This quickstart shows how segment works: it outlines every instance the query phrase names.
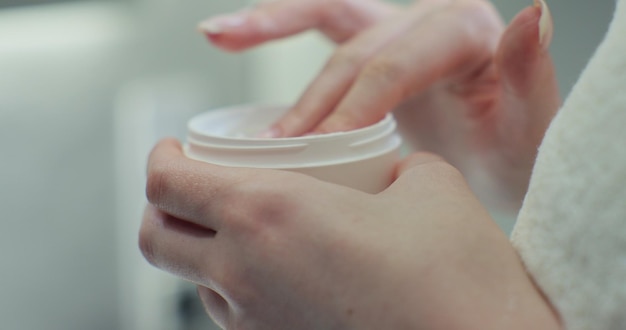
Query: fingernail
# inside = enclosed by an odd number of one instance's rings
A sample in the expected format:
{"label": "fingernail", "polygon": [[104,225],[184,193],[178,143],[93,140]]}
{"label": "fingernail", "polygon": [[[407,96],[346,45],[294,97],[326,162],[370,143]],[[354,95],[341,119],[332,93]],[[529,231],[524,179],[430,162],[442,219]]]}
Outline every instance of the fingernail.
{"label": "fingernail", "polygon": [[247,15],[244,11],[236,14],[224,16],[220,16],[206,20],[198,24],[198,28],[200,31],[211,35],[217,35],[222,33],[230,29],[236,28],[243,25],[247,19]]}
{"label": "fingernail", "polygon": [[539,20],[539,41],[541,46],[545,49],[549,48],[552,41],[554,27],[553,26],[553,21],[551,13],[549,8],[545,0],[533,0],[536,7],[540,8],[541,12],[541,16]]}
{"label": "fingernail", "polygon": [[260,138],[277,138],[281,137],[282,131],[277,127],[273,127],[260,133],[257,137]]}

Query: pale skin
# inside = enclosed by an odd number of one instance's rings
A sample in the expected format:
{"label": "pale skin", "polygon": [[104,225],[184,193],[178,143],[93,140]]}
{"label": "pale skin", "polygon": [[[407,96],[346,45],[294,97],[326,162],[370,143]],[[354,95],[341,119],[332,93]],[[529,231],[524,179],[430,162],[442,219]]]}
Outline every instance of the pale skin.
{"label": "pale skin", "polygon": [[[381,194],[371,195],[290,172],[222,167],[186,159],[178,142],[168,139],[156,145],[149,160],[147,193],[149,201],[140,232],[140,248],[151,264],[195,283],[208,313],[224,329],[560,329],[558,316],[530,278],[506,236],[499,229],[465,181],[475,161],[509,191],[524,190],[537,145],[559,102],[551,61],[538,24],[543,10],[538,7],[525,8],[505,31],[492,7],[484,1],[424,0],[405,10],[375,1],[348,1],[284,0],[262,5],[244,14],[251,16],[218,29],[212,26],[209,38],[224,49],[237,50],[316,27],[340,44],[337,53],[350,46],[356,54],[371,54],[360,65],[330,64],[311,85],[291,113],[277,123],[282,135],[360,127],[396,108],[400,123],[419,146],[443,155],[446,159],[427,153],[418,153],[399,164],[395,182]],[[392,75],[366,67],[382,59],[402,75]],[[414,41],[429,37],[418,31],[432,29],[442,34],[429,44]],[[343,19],[332,18],[317,2],[336,9]],[[348,84],[337,96],[324,85]],[[478,34],[461,33],[471,24],[477,24]],[[355,110],[361,96],[374,96]],[[254,15],[275,23],[255,23]],[[369,50],[362,47],[377,43],[381,46]]]}
{"label": "pale skin", "polygon": [[[310,29],[316,29],[338,44],[337,49],[291,110],[267,132],[267,136],[295,136],[309,132],[327,132],[353,129],[374,123],[394,109],[406,142],[415,149],[437,153],[461,170],[481,199],[492,206],[517,210],[525,193],[537,148],[550,121],[561,102],[553,66],[547,49],[552,38],[552,25],[549,11],[545,3],[537,1],[534,6],[521,12],[506,30],[499,15],[487,0],[421,0],[405,8],[374,0],[281,0],[262,3],[239,13],[218,16],[199,25],[215,46],[231,51],[241,51],[264,42],[298,33]],[[544,29],[538,28],[540,19]]]}
{"label": "pale skin", "polygon": [[146,211],[140,234],[140,246],[147,260],[156,266],[197,284],[201,298],[212,318],[225,329],[474,329],[559,329],[557,318],[525,272],[512,246],[467,186],[462,175],[439,157],[428,154],[417,154],[399,164],[397,180],[383,193],[372,195],[327,183],[296,173],[267,170],[225,168],[186,159],[177,141],[165,140],[154,149],[149,160],[147,194],[151,204]]}

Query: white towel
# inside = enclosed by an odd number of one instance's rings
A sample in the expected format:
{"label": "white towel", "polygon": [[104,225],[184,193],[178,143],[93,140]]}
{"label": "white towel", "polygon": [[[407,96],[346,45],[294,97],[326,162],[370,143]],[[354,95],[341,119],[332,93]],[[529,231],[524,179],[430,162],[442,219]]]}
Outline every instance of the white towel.
{"label": "white towel", "polygon": [[561,315],[567,330],[582,330],[626,329],[626,0],[618,0],[614,19],[607,35],[548,130],[540,149],[526,197],[511,239],[530,273]]}

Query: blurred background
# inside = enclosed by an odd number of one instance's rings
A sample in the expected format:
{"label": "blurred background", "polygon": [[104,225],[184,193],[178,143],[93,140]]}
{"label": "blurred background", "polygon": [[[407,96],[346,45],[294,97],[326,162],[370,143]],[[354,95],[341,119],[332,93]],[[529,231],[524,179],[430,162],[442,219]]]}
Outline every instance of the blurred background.
{"label": "blurred background", "polygon": [[[0,232],[0,330],[168,330],[213,329],[197,300],[194,288],[148,266],[139,253],[136,240],[144,202],[144,169],[147,153],[159,138],[170,135],[184,138],[185,123],[193,114],[223,105],[246,102],[293,102],[332,51],[332,46],[313,32],[273,44],[242,54],[225,54],[211,47],[195,29],[197,22],[213,14],[235,10],[250,3],[241,0],[0,0],[0,209],[2,213]],[[566,95],[607,28],[615,1],[550,0],[557,29],[552,47],[564,96]],[[495,0],[507,21],[520,9],[531,4],[530,0]],[[503,223],[507,231],[511,223]]]}

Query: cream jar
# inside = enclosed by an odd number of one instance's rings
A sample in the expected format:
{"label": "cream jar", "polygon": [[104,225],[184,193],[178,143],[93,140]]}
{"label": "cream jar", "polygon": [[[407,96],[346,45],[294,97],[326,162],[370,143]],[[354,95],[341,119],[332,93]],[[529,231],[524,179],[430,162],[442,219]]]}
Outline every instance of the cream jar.
{"label": "cream jar", "polygon": [[376,124],[364,128],[343,132],[287,138],[261,138],[257,137],[283,114],[289,108],[278,106],[242,105],[208,111],[194,117],[188,122],[188,136],[184,151],[189,158],[223,166],[261,168],[285,170],[306,174],[322,180],[346,186],[370,193],[377,193],[385,189],[392,182],[396,165],[400,156],[401,139],[396,130],[396,123],[391,113]]}

